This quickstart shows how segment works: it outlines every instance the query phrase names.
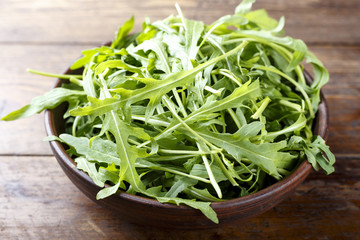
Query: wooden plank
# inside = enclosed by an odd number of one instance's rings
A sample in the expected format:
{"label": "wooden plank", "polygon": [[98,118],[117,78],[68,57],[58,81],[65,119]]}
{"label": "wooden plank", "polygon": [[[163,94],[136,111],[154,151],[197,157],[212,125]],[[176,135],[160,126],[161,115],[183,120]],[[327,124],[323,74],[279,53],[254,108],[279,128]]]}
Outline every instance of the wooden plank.
{"label": "wooden plank", "polygon": [[[144,1],[140,4],[136,1],[113,1],[109,0],[99,1],[94,0],[86,1],[82,0],[66,1],[26,0],[1,0],[0,5],[0,42],[34,42],[38,43],[45,42],[57,43],[62,42],[72,43],[76,42],[87,43],[100,43],[112,39],[117,28],[133,14],[137,19],[136,30],[140,30],[146,16],[153,20],[161,19],[176,13],[174,5],[176,0],[166,1]],[[358,0],[337,1],[333,0],[316,1],[312,0],[295,1],[275,0],[257,0],[254,9],[266,8],[272,16],[278,19],[282,16],[286,16],[286,30],[289,35],[302,39],[309,43],[348,44],[360,44],[360,30],[358,22],[360,22],[360,5]],[[221,16],[233,13],[238,1],[227,0],[223,1],[180,0],[179,3],[186,17],[202,20],[209,24]]]}
{"label": "wooden plank", "polygon": [[[360,8],[360,3],[356,0],[345,1],[327,0],[320,1],[314,0],[295,1],[277,0],[261,0],[255,2],[254,9],[258,9],[263,8],[267,10],[270,16],[278,19],[283,15],[286,21],[285,30],[288,35],[297,38],[299,38],[310,44],[360,44],[360,36],[359,32],[360,28],[358,24],[360,17],[358,13]],[[232,13],[237,2],[228,1],[228,4],[223,1],[210,0],[200,2],[198,8],[205,12],[200,11],[195,19],[203,19],[210,22],[226,13]],[[211,16],[207,16],[208,11],[212,13]]]}
{"label": "wooden plank", "polygon": [[[4,112],[20,107],[28,103],[34,97],[43,94],[51,89],[56,79],[36,75],[28,73],[25,69],[29,68],[54,73],[63,73],[72,63],[76,59],[81,56],[81,51],[88,48],[96,47],[96,45],[25,45],[21,44],[17,45],[12,45],[0,44],[1,49],[0,57],[6,60],[0,69],[1,78],[0,81],[1,85],[0,92],[2,108],[1,106],[0,109]],[[4,96],[10,96],[13,101],[8,101]],[[3,104],[5,100],[7,104]]]}
{"label": "wooden plank", "polygon": [[[81,50],[87,48],[94,47],[86,45],[77,46],[61,45],[53,46],[49,45],[41,46],[36,45],[32,46],[22,45],[0,45],[2,48],[0,55],[1,59],[7,59],[3,63],[0,69],[0,117],[1,117],[29,103],[33,97],[41,95],[50,90],[56,80],[52,78],[42,77],[25,72],[27,68],[31,68],[56,73],[62,73],[75,59],[81,55]],[[12,122],[8,122],[0,121],[0,154],[36,154],[34,155],[52,154],[47,142],[41,141],[45,136],[43,114]]]}
{"label": "wooden plank", "polygon": [[292,196],[273,209],[259,216],[238,224],[224,228],[195,231],[185,231],[158,229],[133,225],[122,219],[120,214],[110,212],[85,197],[67,178],[63,173],[53,157],[0,157],[0,239],[130,239],[255,239],[358,239],[360,224],[358,216],[360,215],[360,170],[358,160],[346,159],[336,164],[337,171],[334,175],[326,176],[321,173],[312,173],[309,177],[296,191]]}
{"label": "wooden plank", "polygon": [[[35,0],[27,1],[21,0],[15,1],[7,0],[1,2],[0,9],[0,28],[3,32],[0,38],[0,41],[7,42],[72,42],[89,42],[98,44],[112,39],[115,32],[122,23],[133,15],[137,18],[136,29],[140,30],[145,17],[149,17],[153,20],[162,19],[172,14],[176,14],[175,1],[146,1],[140,4],[136,1],[110,1],[112,0],[98,1],[93,0],[87,1],[82,0],[70,1],[57,1]],[[178,2],[194,16],[196,11],[197,1],[187,0],[183,0]],[[51,25],[51,29],[47,28]]]}
{"label": "wooden plank", "polygon": [[[331,78],[329,84],[323,88],[328,101],[330,113],[330,134],[328,142],[334,152],[343,154],[348,153],[360,154],[360,114],[358,106],[360,102],[360,61],[358,57],[360,53],[360,47],[348,47],[312,46],[311,50],[321,59],[329,70]],[[94,47],[94,45],[23,45],[6,45],[0,53],[0,57],[8,60],[3,62],[0,72],[0,117],[30,102],[33,97],[43,94],[53,86],[54,79],[29,74],[24,70],[28,67],[45,71],[57,73],[63,72],[71,62],[79,56],[82,49]],[[0,154],[51,154],[48,145],[40,140],[45,136],[42,116],[35,116],[30,118],[15,122],[0,122]]]}
{"label": "wooden plank", "polygon": [[0,122],[0,133],[1,131],[0,140],[0,155],[52,155],[50,147],[48,143],[41,140],[46,136],[44,125],[44,121],[43,114],[26,119],[22,119],[14,122]]}

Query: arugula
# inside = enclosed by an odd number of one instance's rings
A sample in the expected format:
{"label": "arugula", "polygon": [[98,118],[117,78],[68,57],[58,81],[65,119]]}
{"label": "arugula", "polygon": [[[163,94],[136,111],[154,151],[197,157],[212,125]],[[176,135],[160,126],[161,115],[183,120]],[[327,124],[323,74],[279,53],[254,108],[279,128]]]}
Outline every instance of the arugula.
{"label": "arugula", "polygon": [[55,88],[43,96],[39,96],[32,99],[31,103],[23,107],[18,110],[14,111],[1,119],[2,120],[9,121],[18,119],[28,117],[37,113],[39,113],[46,109],[54,109],[63,102],[68,102],[71,106],[79,104],[83,99],[82,98],[87,95],[83,91],[67,89],[68,88]]}
{"label": "arugula", "polygon": [[[146,19],[141,33],[129,35],[134,25],[133,16],[120,27],[112,44],[82,51],[83,56],[74,62],[70,69],[83,70],[81,75],[61,75],[29,70],[30,72],[51,77],[67,79],[70,83],[54,89],[43,96],[34,98],[30,104],[5,116],[1,120],[13,120],[33,115],[47,109],[52,109],[64,102],[70,103],[64,117],[69,130],[59,136],[51,136],[46,139],[60,141],[70,146],[68,151],[74,158],[78,168],[86,172],[98,186],[104,187],[97,195],[97,199],[105,198],[121,190],[155,199],[163,203],[184,204],[199,210],[211,220],[218,223],[217,215],[210,206],[211,202],[235,198],[250,194],[270,185],[288,175],[306,158],[317,171],[321,167],[328,175],[334,171],[335,158],[321,136],[313,136],[311,129],[320,101],[320,89],[328,81],[329,75],[320,60],[309,51],[303,41],[283,35],[284,19],[277,21],[269,16],[264,9],[250,11],[255,0],[245,0],[235,8],[235,14],[222,17],[210,25],[185,18],[180,7],[176,5],[179,14],[153,23]],[[310,84],[306,83],[302,65],[304,61],[313,65],[314,81]]]}

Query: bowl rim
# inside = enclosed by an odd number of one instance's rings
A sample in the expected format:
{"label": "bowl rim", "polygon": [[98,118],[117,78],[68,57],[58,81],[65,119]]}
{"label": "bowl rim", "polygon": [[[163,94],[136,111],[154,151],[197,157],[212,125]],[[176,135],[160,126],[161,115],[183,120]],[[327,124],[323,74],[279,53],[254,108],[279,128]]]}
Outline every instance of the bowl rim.
{"label": "bowl rim", "polygon": [[[229,212],[234,207],[244,205],[251,203],[259,202],[263,199],[267,198],[270,195],[283,192],[290,185],[294,182],[302,183],[312,170],[311,164],[305,159],[290,175],[271,185],[254,193],[242,197],[216,202],[211,202],[211,207],[216,211],[221,209],[222,210],[229,208]],[[102,188],[96,185],[88,175],[83,171],[78,169],[73,159],[66,153],[65,149],[59,141],[50,141],[49,143],[54,153],[56,152],[68,169],[71,169],[71,174],[81,177],[84,180],[94,188],[101,190]],[[147,198],[142,196],[135,195],[120,190],[112,196],[117,197],[137,203],[159,208],[193,210],[193,208],[182,204],[178,205],[166,203],[162,203],[154,199]],[[329,115],[327,104],[322,90],[320,90],[320,94],[321,100],[316,117],[314,121],[314,126],[317,125],[317,128],[313,131],[316,135],[320,135],[325,141],[328,137]],[[58,137],[58,132],[56,131],[54,117],[54,110],[45,110],[45,127],[47,135],[50,136],[54,135]],[[312,76],[304,69],[305,80],[309,83],[313,81]],[[56,79],[53,88],[60,86],[63,81],[62,79]],[[64,73],[65,74],[72,72],[69,67]]]}

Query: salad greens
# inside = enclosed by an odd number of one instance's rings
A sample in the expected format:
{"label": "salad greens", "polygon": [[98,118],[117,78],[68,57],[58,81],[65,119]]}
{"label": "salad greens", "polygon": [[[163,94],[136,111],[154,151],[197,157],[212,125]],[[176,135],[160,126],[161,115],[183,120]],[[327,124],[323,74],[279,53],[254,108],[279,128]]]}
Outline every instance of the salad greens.
{"label": "salad greens", "polygon": [[[334,156],[320,136],[313,136],[311,128],[320,102],[320,89],[328,81],[329,75],[323,65],[307,48],[303,41],[283,35],[284,19],[277,21],[269,17],[265,10],[250,11],[255,0],[244,0],[235,10],[235,14],[222,17],[210,25],[206,25],[202,22],[186,19],[177,4],[178,15],[154,22],[145,21],[141,32],[129,35],[134,25],[133,16],[121,26],[110,46],[103,46],[82,51],[83,56],[72,65],[71,69],[82,69],[82,75],[58,75],[29,70],[34,73],[47,76],[68,79],[68,82],[44,95],[34,98],[30,104],[5,116],[1,120],[14,120],[57,107],[61,102],[68,102],[68,109],[64,116],[67,128],[66,133],[47,139],[61,141],[69,146],[68,152],[74,158],[78,168],[88,173],[96,185],[104,187],[97,195],[97,199],[108,197],[120,190],[156,199],[163,203],[184,204],[200,210],[212,221],[218,222],[216,214],[210,206],[211,202],[241,197],[258,191],[289,175],[304,159],[308,160],[317,171],[320,167],[328,174],[333,173]],[[314,80],[309,86],[303,74],[303,60],[313,66]]]}

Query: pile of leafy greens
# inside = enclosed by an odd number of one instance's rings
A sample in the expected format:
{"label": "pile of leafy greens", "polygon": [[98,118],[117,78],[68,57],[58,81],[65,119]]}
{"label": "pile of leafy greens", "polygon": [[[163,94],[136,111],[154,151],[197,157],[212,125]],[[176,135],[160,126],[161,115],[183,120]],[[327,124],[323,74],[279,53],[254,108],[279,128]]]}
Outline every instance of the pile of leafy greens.
{"label": "pile of leafy greens", "polygon": [[[30,104],[2,118],[2,120],[12,120],[29,116],[47,109],[53,109],[63,102],[69,102],[65,115],[67,131],[57,137],[53,136],[48,140],[57,140],[69,145],[69,152],[74,158],[78,168],[88,173],[96,185],[104,187],[97,195],[97,199],[108,197],[120,190],[156,199],[163,203],[184,204],[200,210],[212,221],[218,222],[216,214],[210,206],[211,202],[241,197],[258,191],[290,174],[306,158],[317,171],[320,166],[327,174],[333,172],[334,156],[320,136],[312,136],[312,126],[320,100],[320,89],[329,79],[328,73],[322,64],[307,48],[303,41],[283,36],[284,18],[277,21],[269,17],[265,10],[249,11],[256,0],[245,0],[235,9],[235,14],[222,17],[210,25],[206,25],[202,22],[186,19],[177,4],[178,15],[152,23],[147,19],[143,24],[143,30],[135,34],[129,34],[134,24],[133,17],[124,23],[118,31],[112,45],[82,51],[83,56],[72,65],[71,69],[82,69],[82,75],[60,75],[31,71],[40,74],[66,79],[70,81],[42,96],[34,98]],[[311,85],[307,84],[301,64],[304,60],[313,66],[314,79]]]}

